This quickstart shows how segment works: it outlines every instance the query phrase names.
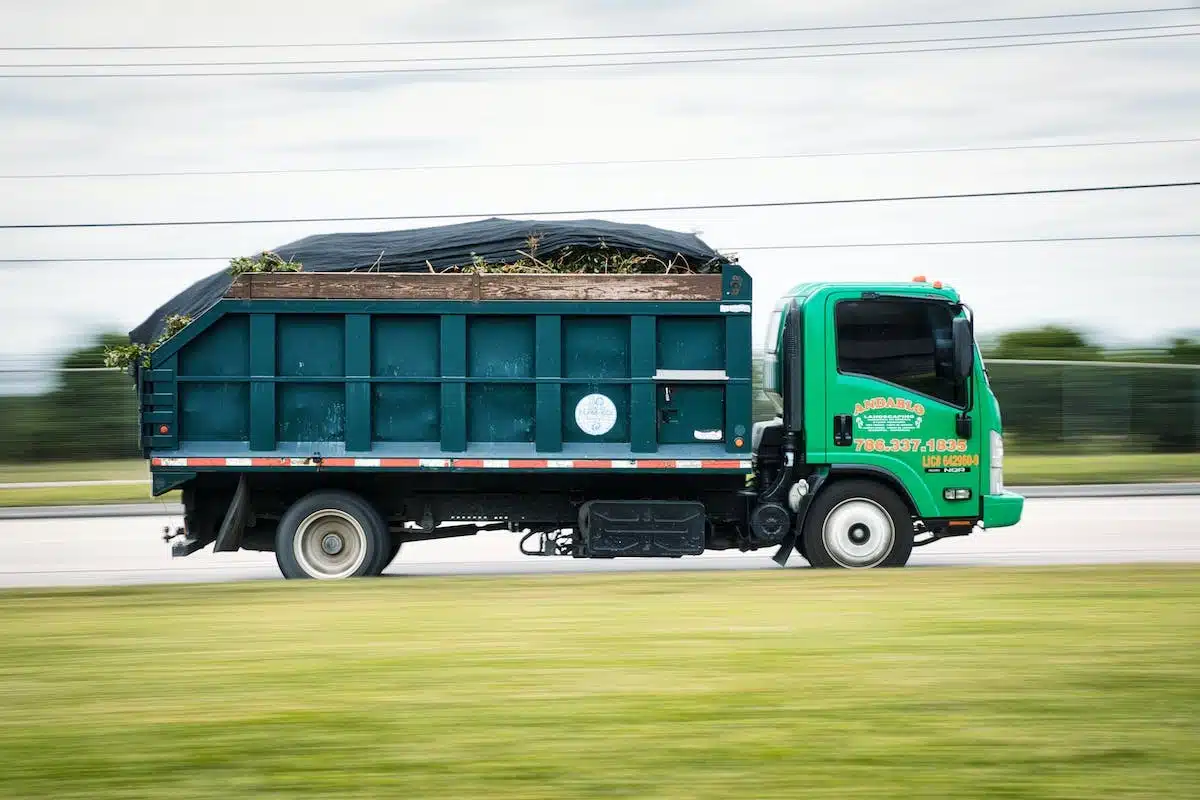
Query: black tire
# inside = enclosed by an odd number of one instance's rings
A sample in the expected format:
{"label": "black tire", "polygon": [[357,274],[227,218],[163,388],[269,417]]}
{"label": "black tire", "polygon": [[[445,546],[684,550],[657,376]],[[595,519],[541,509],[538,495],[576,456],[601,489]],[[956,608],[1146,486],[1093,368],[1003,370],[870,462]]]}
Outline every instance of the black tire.
{"label": "black tire", "polygon": [[[276,560],[283,575],[289,579],[335,579],[378,575],[386,566],[391,544],[387,525],[377,510],[363,498],[353,493],[337,490],[322,490],[307,495],[294,503],[280,520],[276,534]],[[330,540],[330,547],[338,547],[337,552],[328,552],[323,545]]]}
{"label": "black tire", "polygon": [[906,504],[895,491],[884,485],[868,480],[847,480],[833,483],[815,499],[806,520],[802,538],[805,557],[813,567],[857,569],[904,566],[911,555],[914,537],[913,519]]}
{"label": "black tire", "polygon": [[795,547],[796,552],[806,561],[808,561],[807,548],[806,544],[805,544],[803,535],[796,536]]}
{"label": "black tire", "polygon": [[401,542],[397,541],[393,539],[388,547],[388,552],[384,560],[381,572],[387,569],[395,560],[401,549]]}

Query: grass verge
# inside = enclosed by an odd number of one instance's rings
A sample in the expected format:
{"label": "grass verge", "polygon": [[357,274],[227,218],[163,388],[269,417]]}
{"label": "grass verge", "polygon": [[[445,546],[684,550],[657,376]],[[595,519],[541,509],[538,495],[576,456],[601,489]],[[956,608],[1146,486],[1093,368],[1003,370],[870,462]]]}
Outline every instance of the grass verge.
{"label": "grass verge", "polygon": [[1200,480],[1200,453],[1183,453],[1179,454],[1128,454],[1064,456],[1024,455],[1006,456],[1005,471],[1005,483],[1012,485],[1044,485],[1194,481]]}
{"label": "grass verge", "polygon": [[[1200,480],[1200,452],[1194,454],[1070,456],[1011,455],[1007,457],[1005,480],[1011,486],[1107,483],[1162,482]],[[146,485],[119,485],[115,486],[61,487],[29,489],[0,489],[0,507],[150,502],[151,498]],[[115,461],[60,465],[0,466],[0,482],[23,482],[146,478],[145,462]],[[177,493],[166,497],[166,502],[178,502]]]}
{"label": "grass verge", "polygon": [[149,480],[148,464],[142,460],[128,459],[72,462],[47,462],[23,464],[0,464],[0,483],[25,483],[59,481],[128,480]]}
{"label": "grass verge", "polygon": [[598,575],[512,579],[387,579],[339,584],[287,583],[0,593],[0,795],[25,798],[202,797],[638,798],[1053,797],[1185,797],[1200,793],[1200,647],[1200,567],[918,570],[834,574],[781,572],[712,574]]}
{"label": "grass verge", "polygon": [[172,492],[160,498],[151,497],[148,485],[108,485],[7,489],[0,489],[0,507],[29,507],[75,505],[98,505],[122,503],[180,503],[179,492]]}

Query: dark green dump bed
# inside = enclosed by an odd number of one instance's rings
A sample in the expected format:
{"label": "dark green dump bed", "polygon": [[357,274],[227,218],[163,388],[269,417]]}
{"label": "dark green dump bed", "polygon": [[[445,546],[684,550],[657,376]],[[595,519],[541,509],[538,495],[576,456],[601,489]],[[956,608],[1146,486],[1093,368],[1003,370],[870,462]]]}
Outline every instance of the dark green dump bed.
{"label": "dark green dump bed", "polygon": [[751,415],[751,280],[739,267],[727,265],[721,275],[450,275],[298,273],[241,275],[222,299],[154,353],[152,367],[141,371],[143,446],[156,471],[299,469],[611,470],[618,469],[748,471]]}

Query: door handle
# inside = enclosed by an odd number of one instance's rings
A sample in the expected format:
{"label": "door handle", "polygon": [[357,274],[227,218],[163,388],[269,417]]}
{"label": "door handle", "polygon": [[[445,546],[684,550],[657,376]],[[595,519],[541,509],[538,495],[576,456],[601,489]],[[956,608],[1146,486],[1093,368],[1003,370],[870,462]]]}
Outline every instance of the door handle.
{"label": "door handle", "polygon": [[851,415],[835,415],[834,420],[833,442],[835,446],[850,446],[853,442],[853,419]]}

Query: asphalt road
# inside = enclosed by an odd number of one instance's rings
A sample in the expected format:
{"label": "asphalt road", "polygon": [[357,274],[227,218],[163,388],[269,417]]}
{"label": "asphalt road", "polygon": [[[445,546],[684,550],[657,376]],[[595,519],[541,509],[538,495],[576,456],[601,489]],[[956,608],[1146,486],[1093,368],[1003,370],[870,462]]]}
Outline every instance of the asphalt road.
{"label": "asphalt road", "polygon": [[[1200,497],[1027,499],[1025,518],[1019,526],[943,541],[915,551],[911,566],[1036,565],[1143,562],[1200,562]],[[159,538],[163,525],[179,524],[178,518],[141,516],[86,519],[25,519],[0,521],[0,587],[104,585],[280,579],[273,555],[253,553],[213,554],[205,550],[184,559],[174,559]],[[411,544],[388,570],[389,575],[513,574],[696,569],[778,569],[767,552],[714,554],[677,560],[635,559],[597,561],[520,556],[515,534],[485,533],[475,537]],[[788,568],[807,567],[797,555]]]}

